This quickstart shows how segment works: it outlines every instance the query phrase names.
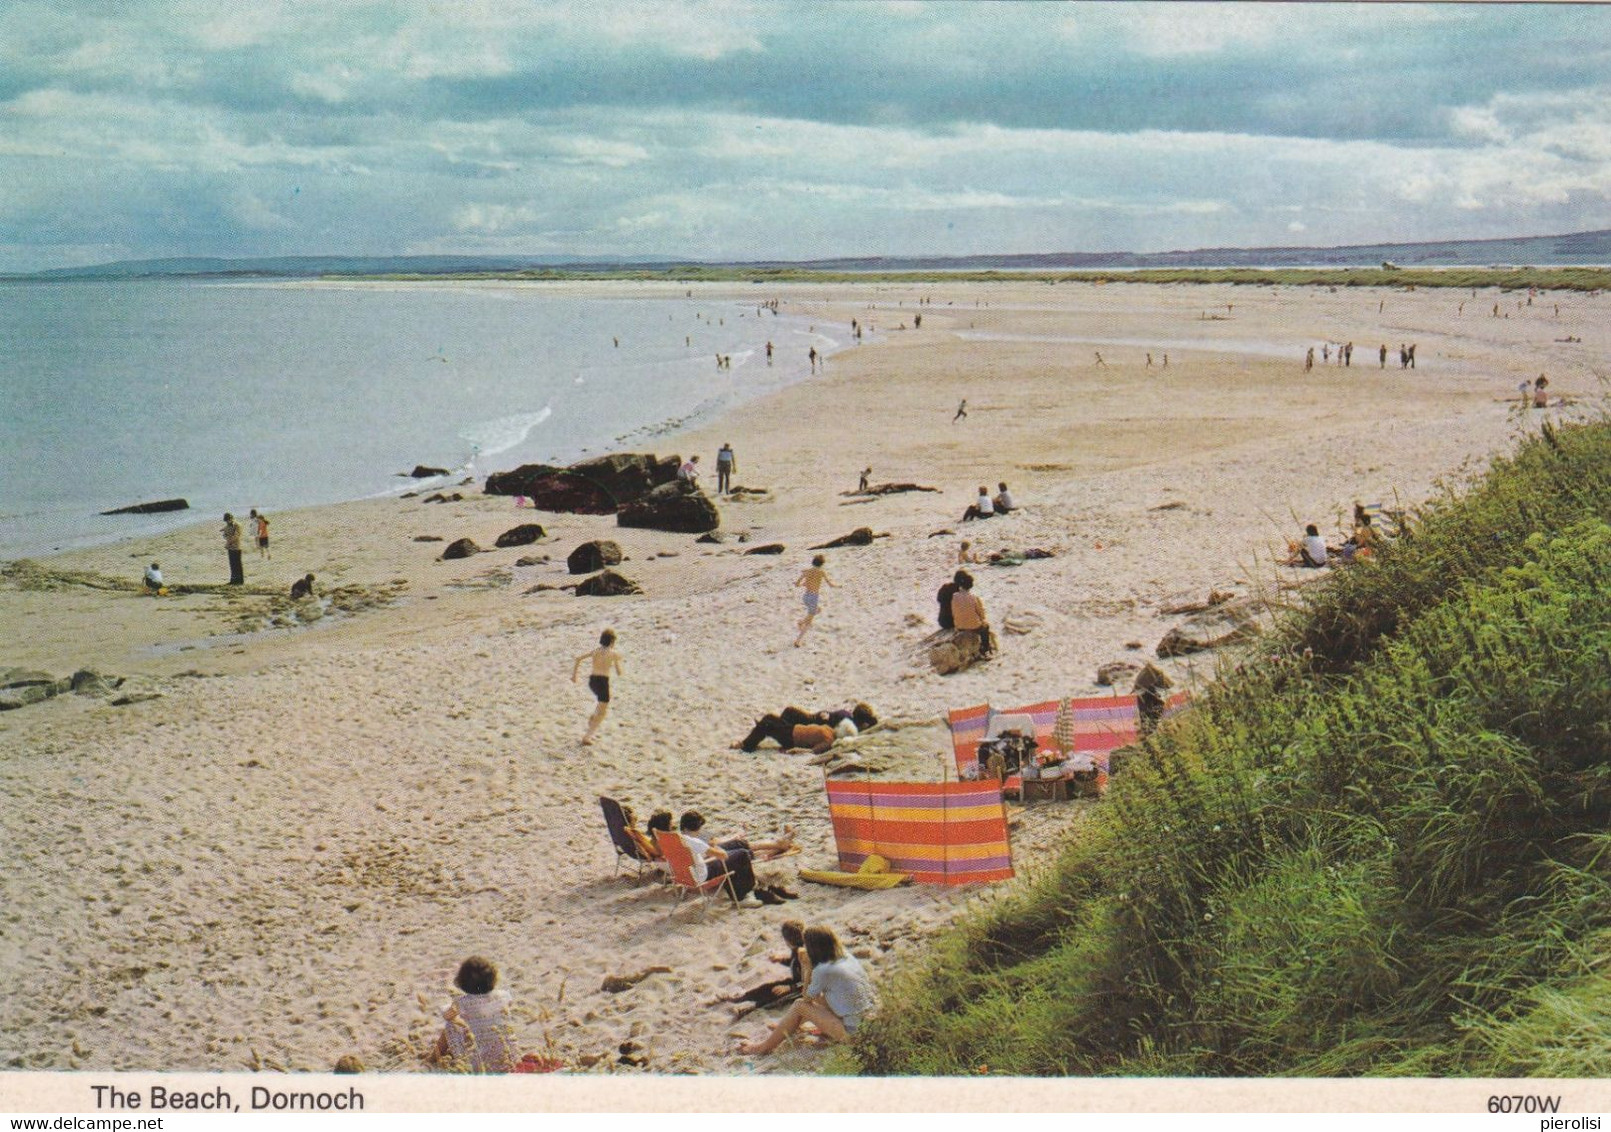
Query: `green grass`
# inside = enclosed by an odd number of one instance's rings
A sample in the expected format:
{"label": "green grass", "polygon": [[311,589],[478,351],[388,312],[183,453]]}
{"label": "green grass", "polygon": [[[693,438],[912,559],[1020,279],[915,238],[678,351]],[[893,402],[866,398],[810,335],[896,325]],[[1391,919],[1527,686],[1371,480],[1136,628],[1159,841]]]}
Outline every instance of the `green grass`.
{"label": "green grass", "polygon": [[877,1074],[1011,1074],[1605,1076],[1611,1057],[1611,563],[1611,424],[1547,429],[1472,483],[1450,488],[1410,518],[1408,535],[1374,561],[1340,573],[1258,658],[1225,675],[1198,704],[1135,751],[1103,804],[1050,871],[963,925],[884,990],[884,1006],[849,1053],[855,1070]]}

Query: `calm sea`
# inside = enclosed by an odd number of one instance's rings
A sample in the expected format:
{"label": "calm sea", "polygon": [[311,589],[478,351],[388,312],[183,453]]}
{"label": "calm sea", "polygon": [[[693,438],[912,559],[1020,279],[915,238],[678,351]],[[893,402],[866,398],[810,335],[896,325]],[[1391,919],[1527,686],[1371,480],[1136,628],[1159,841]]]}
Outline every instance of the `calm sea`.
{"label": "calm sea", "polygon": [[[420,464],[454,470],[444,482],[533,462],[563,463],[604,450],[676,451],[675,440],[659,435],[668,425],[691,424],[805,376],[809,346],[829,351],[838,343],[798,321],[760,310],[760,288],[754,303],[686,296],[579,295],[540,285],[138,282],[0,283],[0,560],[146,534],[255,507],[267,511],[381,495],[423,486],[396,476]],[[100,517],[100,510],[175,496],[189,499],[191,511],[168,515]],[[776,346],[774,365],[765,364],[766,341]],[[731,368],[717,369],[716,354],[729,355]]]}

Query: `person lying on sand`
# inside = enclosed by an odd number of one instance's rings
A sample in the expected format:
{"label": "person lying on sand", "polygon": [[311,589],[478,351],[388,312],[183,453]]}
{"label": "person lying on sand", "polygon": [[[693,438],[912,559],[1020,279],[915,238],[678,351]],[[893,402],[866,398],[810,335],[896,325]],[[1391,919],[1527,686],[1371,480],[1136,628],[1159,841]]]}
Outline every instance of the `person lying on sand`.
{"label": "person lying on sand", "polygon": [[852,736],[877,724],[877,716],[868,704],[860,702],[849,709],[838,709],[809,713],[792,706],[786,707],[780,713],[763,715],[744,739],[733,744],[730,748],[752,753],[768,738],[784,750],[809,749],[818,755],[826,752],[838,738]]}
{"label": "person lying on sand", "polygon": [[843,1042],[858,1029],[865,1015],[877,1007],[877,997],[867,973],[855,957],[847,954],[832,929],[812,926],[804,932],[804,947],[812,968],[804,996],[796,1002],[763,1040],[744,1043],[739,1050],[741,1054],[755,1056],[771,1053],[806,1022],[810,1022],[828,1041]]}
{"label": "person lying on sand", "polygon": [[797,920],[789,920],[780,925],[781,936],[787,947],[786,951],[772,953],[771,959],[788,967],[788,977],[771,979],[754,987],[718,1000],[723,1003],[742,1004],[735,1012],[735,1018],[742,1017],[758,1007],[784,1004],[798,998],[804,986],[810,979],[811,965],[804,948],[804,924]]}

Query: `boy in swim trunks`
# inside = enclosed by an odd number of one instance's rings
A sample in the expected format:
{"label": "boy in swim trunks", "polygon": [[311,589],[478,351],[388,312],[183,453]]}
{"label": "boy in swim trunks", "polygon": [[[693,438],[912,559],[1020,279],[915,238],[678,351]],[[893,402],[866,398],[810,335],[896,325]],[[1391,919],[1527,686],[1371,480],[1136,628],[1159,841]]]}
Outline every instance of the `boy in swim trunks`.
{"label": "boy in swim trunks", "polygon": [[596,697],[597,705],[589,720],[587,731],[581,741],[584,746],[592,745],[596,733],[607,713],[610,701],[610,675],[612,671],[617,675],[622,674],[621,658],[614,648],[616,636],[613,630],[607,629],[600,636],[599,647],[576,658],[573,664],[572,682],[576,682],[583,662],[591,662],[591,673],[587,684]]}
{"label": "boy in swim trunks", "polygon": [[821,585],[826,584],[838,589],[837,584],[830,579],[824,569],[825,557],[817,554],[812,560],[812,565],[802,572],[794,585],[804,587],[803,601],[807,615],[796,625],[800,632],[794,643],[796,647],[801,646],[805,635],[811,626],[819,609]]}

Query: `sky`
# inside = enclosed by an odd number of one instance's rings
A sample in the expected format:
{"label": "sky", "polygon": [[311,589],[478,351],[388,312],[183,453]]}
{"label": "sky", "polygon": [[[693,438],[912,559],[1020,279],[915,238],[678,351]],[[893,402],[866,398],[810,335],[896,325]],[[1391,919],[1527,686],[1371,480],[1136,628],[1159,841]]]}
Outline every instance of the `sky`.
{"label": "sky", "polygon": [[737,260],[1353,244],[1561,233],[1611,227],[1611,7],[1521,4],[1021,3],[807,0],[681,2],[470,0],[6,0],[0,7],[0,271],[27,271],[149,257],[463,253]]}

